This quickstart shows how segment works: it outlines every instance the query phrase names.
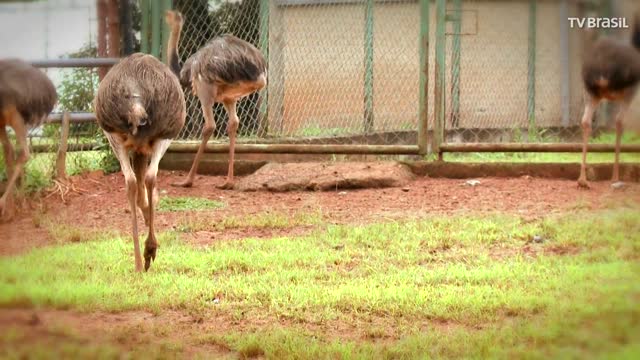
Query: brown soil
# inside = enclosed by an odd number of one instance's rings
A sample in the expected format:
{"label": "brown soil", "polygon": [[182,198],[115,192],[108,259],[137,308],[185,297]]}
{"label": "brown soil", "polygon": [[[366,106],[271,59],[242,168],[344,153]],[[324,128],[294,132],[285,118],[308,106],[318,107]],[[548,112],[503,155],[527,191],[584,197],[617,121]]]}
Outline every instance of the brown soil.
{"label": "brown soil", "polygon": [[[515,178],[480,178],[478,186],[468,186],[465,179],[450,179],[419,177],[402,187],[371,189],[325,191],[259,192],[247,192],[220,190],[215,186],[224,183],[224,177],[212,176],[198,176],[193,188],[177,188],[169,185],[185,175],[172,172],[159,172],[159,187],[161,196],[180,196],[201,197],[224,202],[226,206],[221,209],[203,212],[162,212],[157,215],[157,227],[159,231],[173,229],[187,218],[206,218],[214,223],[228,217],[240,218],[257,214],[273,213],[290,215],[321,212],[325,222],[345,224],[379,221],[463,212],[472,213],[508,212],[529,219],[534,219],[545,215],[583,209],[594,209],[622,201],[640,202],[640,184],[630,182],[622,189],[612,189],[609,182],[592,182],[590,191],[578,189],[575,181],[525,177]],[[100,172],[72,178],[73,187],[78,191],[69,191],[62,201],[59,193],[23,202],[12,222],[0,224],[0,255],[14,254],[54,242],[47,230],[45,223],[65,224],[75,227],[98,230],[107,230],[130,233],[130,216],[124,188],[124,179],[121,173],[103,176]],[[310,227],[298,226],[291,229],[239,228],[222,231],[205,231],[185,234],[186,240],[202,245],[221,240],[237,239],[251,236],[264,238],[287,234],[299,235],[309,231]],[[139,215],[140,227],[144,230],[144,223]]]}
{"label": "brown soil", "polygon": [[224,314],[191,314],[179,311],[167,310],[157,314],[144,311],[131,311],[118,313],[98,312],[87,313],[67,310],[27,309],[16,308],[12,309],[0,309],[0,328],[24,335],[19,341],[27,344],[53,346],[60,343],[81,345],[86,344],[115,347],[121,351],[128,352],[165,345],[180,346],[178,352],[190,358],[199,355],[205,355],[209,358],[220,358],[234,353],[219,338],[234,333],[247,333],[267,331],[280,328],[297,329],[301,333],[320,333],[326,335],[326,340],[387,342],[401,338],[405,332],[417,329],[428,331],[435,329],[445,332],[458,328],[477,328],[466,325],[438,319],[419,320],[411,319],[398,319],[390,317],[364,317],[347,322],[338,320],[326,320],[319,323],[302,323],[282,318],[271,317],[267,318],[246,317],[240,320]]}

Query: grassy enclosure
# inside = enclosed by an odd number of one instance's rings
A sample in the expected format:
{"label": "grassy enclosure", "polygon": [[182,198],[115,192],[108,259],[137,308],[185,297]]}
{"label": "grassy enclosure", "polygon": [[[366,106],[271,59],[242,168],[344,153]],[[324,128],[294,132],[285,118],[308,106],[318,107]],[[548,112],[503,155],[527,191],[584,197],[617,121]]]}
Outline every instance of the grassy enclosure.
{"label": "grassy enclosure", "polygon": [[[222,357],[313,358],[596,358],[634,358],[640,354],[640,313],[637,306],[640,247],[640,208],[636,202],[625,202],[594,211],[583,209],[580,214],[561,213],[527,220],[507,213],[416,216],[358,225],[332,225],[322,214],[306,213],[282,221],[276,211],[234,220],[234,227],[258,227],[268,225],[285,231],[284,236],[215,241],[204,248],[194,248],[179,231],[166,231],[160,235],[161,259],[143,277],[132,272],[130,236],[97,231],[82,239],[69,240],[59,229],[52,228],[52,236],[59,239],[57,245],[31,250],[16,256],[0,258],[0,304],[5,308],[56,309],[82,319],[97,313],[137,318],[142,311],[160,320],[135,324],[127,322],[108,331],[104,340],[85,345],[85,335],[64,322],[47,331],[58,339],[47,354],[113,358],[125,354],[135,357],[183,357],[198,349],[212,349]],[[3,357],[44,354],[44,348],[33,348],[23,327],[7,326],[0,336]],[[306,235],[286,235],[286,231],[302,224],[313,227]],[[171,324],[177,313],[192,320]],[[169,335],[175,325],[181,330],[180,337]],[[127,344],[138,344],[128,351]]]}

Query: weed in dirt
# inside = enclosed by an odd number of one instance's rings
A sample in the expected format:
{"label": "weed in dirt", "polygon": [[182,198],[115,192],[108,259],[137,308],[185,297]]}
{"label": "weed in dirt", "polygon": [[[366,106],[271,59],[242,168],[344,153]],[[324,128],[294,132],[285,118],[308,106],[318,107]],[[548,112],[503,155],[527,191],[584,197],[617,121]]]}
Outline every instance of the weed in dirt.
{"label": "weed in dirt", "polygon": [[227,229],[249,228],[262,229],[285,229],[300,226],[309,226],[322,224],[323,218],[322,211],[300,211],[293,214],[289,214],[283,211],[267,211],[255,214],[250,214],[242,216],[230,216],[219,220],[213,219],[209,216],[191,216],[183,218],[178,224],[176,228],[181,232],[220,231]]}
{"label": "weed in dirt", "polygon": [[158,211],[165,212],[190,211],[196,211],[209,210],[222,208],[226,205],[222,202],[204,198],[184,197],[169,197],[165,196],[160,198],[157,208]]}
{"label": "weed in dirt", "polygon": [[[0,259],[0,305],[26,304],[93,311],[151,310],[173,309],[232,318],[236,313],[242,321],[276,318],[288,324],[252,331],[229,331],[206,336],[200,341],[227,347],[245,356],[264,356],[268,358],[465,358],[531,358],[638,355],[640,309],[636,305],[640,290],[637,278],[640,268],[640,211],[637,207],[589,212],[530,221],[504,215],[429,218],[354,227],[330,225],[304,237],[286,237],[219,242],[204,250],[192,248],[179,241],[179,233],[162,234],[157,260],[147,274],[134,274],[132,249],[129,237],[36,249],[24,255]],[[305,324],[327,325],[338,322],[346,324],[351,340],[335,340],[330,331],[304,330]],[[368,331],[356,325],[372,319],[393,319],[396,329],[372,326]],[[495,257],[491,254],[496,248],[509,250],[509,256]],[[536,234],[546,239],[541,243],[530,242]],[[536,256],[529,256],[525,248],[536,247]],[[561,253],[553,250],[559,247],[573,250]],[[444,330],[440,324],[453,324]],[[384,343],[375,340],[386,336]]]}

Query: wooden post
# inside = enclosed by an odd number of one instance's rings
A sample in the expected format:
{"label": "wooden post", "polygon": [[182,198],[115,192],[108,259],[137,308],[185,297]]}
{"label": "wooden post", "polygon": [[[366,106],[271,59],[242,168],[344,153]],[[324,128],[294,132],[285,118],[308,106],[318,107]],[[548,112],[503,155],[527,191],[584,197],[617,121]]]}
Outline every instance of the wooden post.
{"label": "wooden post", "polygon": [[70,127],[70,116],[68,111],[65,111],[62,118],[61,131],[61,138],[59,148],[57,153],[56,166],[56,179],[66,179],[66,157],[68,146],[68,139]]}
{"label": "wooden post", "polygon": [[108,5],[108,21],[108,50],[107,52],[109,57],[116,58],[120,56],[120,25],[118,4],[118,0],[109,0]]}
{"label": "wooden post", "polygon": [[418,140],[419,154],[423,155],[427,154],[428,148],[428,102],[429,54],[429,50],[430,0],[421,0],[420,3],[420,42],[419,46],[420,50],[420,74],[419,97],[418,132]]}
{"label": "wooden post", "polygon": [[[99,57],[107,57],[107,26],[106,22],[107,14],[107,0],[97,0],[97,13],[98,29],[98,33],[97,44],[98,42],[97,55]],[[102,67],[98,69],[99,80],[102,80],[106,74],[109,69]]]}

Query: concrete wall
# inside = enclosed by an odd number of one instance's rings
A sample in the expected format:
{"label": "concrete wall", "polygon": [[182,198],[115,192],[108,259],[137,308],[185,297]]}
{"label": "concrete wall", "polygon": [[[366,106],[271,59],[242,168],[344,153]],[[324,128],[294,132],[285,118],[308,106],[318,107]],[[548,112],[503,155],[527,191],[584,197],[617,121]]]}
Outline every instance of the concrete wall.
{"label": "concrete wall", "polygon": [[[282,135],[310,135],[333,128],[337,133],[362,133],[364,119],[364,50],[365,6],[361,3],[330,4],[291,6],[272,6],[271,37],[279,39],[270,45],[271,69],[280,69],[275,81],[273,75],[269,85],[271,122],[280,124],[278,133]],[[462,1],[463,16],[461,41],[460,90],[460,128],[475,128],[526,127],[528,121],[527,100],[529,1]],[[376,131],[416,129],[419,103],[419,3],[414,1],[376,3],[374,10],[374,119]],[[562,118],[562,76],[566,70],[561,63],[560,35],[562,23],[558,0],[537,2],[536,81],[536,121],[538,126],[560,126]],[[580,30],[569,30],[569,61],[570,125],[578,124],[582,113],[583,93],[580,75],[583,35]],[[447,123],[450,119],[451,99],[451,50],[453,35],[452,23],[447,23]],[[429,85],[434,89],[435,7],[433,3],[431,9],[430,60]],[[430,125],[433,121],[433,89],[428,93]],[[569,16],[579,16],[576,3],[568,0]],[[620,2],[625,10],[634,6],[632,0]]]}

